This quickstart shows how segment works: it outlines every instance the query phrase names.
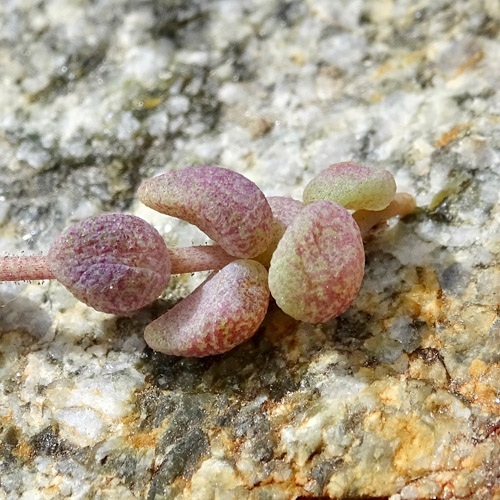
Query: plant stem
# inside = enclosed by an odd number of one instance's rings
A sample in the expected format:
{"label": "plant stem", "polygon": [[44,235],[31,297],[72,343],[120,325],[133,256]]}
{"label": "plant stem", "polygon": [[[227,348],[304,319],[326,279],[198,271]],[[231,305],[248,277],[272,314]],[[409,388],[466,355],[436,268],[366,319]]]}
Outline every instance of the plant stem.
{"label": "plant stem", "polygon": [[172,269],[171,274],[180,274],[211,270],[219,270],[237,258],[226,253],[220,246],[210,245],[201,246],[183,247],[169,249]]}
{"label": "plant stem", "polygon": [[385,209],[378,211],[359,210],[353,213],[353,217],[360,228],[362,236],[365,237],[373,227],[393,217],[398,216],[402,217],[411,213],[416,209],[416,203],[414,197],[407,193],[396,193],[393,200],[391,202]]}
{"label": "plant stem", "polygon": [[[172,267],[171,274],[178,274],[189,273],[208,270],[216,270],[220,269],[237,258],[229,255],[219,246],[196,246],[192,247],[182,247],[169,249]],[[50,269],[46,256],[6,256],[0,258],[0,281],[14,281],[55,279]]]}
{"label": "plant stem", "polygon": [[42,280],[45,279],[53,279],[54,277],[49,267],[45,256],[7,256],[5,257],[0,257],[0,281]]}

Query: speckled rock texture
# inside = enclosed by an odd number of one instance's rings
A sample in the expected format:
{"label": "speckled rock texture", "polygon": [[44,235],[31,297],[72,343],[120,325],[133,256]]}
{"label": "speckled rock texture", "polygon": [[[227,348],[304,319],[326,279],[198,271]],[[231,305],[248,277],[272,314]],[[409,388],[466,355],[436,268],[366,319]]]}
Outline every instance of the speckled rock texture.
{"label": "speckled rock texture", "polygon": [[9,254],[46,252],[52,240],[71,222],[109,211],[129,212],[153,223],[169,246],[204,243],[205,237],[195,228],[144,207],[134,199],[140,180],[193,164],[221,165],[247,176],[269,196],[289,196],[300,200],[306,183],[330,164],[349,160],[391,171],[400,189],[416,196],[418,208],[414,214],[376,231],[365,244],[366,268],[360,294],[344,314],[324,325],[300,324],[272,305],[255,337],[224,355],[186,360],[153,352],[144,343],[143,328],[192,290],[202,278],[186,276],[174,278],[157,302],[127,319],[99,313],[79,303],[57,282],[0,283],[0,500],[35,499],[257,500],[302,498],[415,500],[420,499],[500,499],[500,103],[500,3],[496,0],[249,0],[243,3],[230,0],[2,0],[0,8],[0,250]]}

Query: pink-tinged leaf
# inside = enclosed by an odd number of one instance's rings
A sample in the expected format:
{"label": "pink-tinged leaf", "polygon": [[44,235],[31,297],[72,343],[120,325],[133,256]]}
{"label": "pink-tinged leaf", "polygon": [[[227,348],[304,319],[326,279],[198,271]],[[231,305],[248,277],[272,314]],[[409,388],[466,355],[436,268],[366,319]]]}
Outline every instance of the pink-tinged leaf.
{"label": "pink-tinged leaf", "polygon": [[263,193],[255,184],[240,174],[230,170],[215,166],[192,166],[179,171],[166,173],[145,181],[141,185],[138,192],[139,199],[146,205],[158,211],[184,220],[197,226],[231,255],[242,258],[254,257],[266,249],[270,241],[271,236],[272,214],[271,209]]}
{"label": "pink-tinged leaf", "polygon": [[304,204],[297,200],[287,197],[274,196],[276,197],[268,197],[267,199],[273,214],[273,221],[271,229],[271,242],[265,251],[255,258],[256,260],[261,263],[267,268],[269,267],[272,256],[288,225],[292,222],[296,215],[304,208]]}
{"label": "pink-tinged leaf", "polygon": [[316,201],[325,200],[335,202],[349,209],[381,210],[388,206],[394,197],[396,190],[396,184],[392,175],[389,171],[370,168],[350,162],[345,162],[332,165],[312,179],[304,190],[303,197],[304,203],[309,204]]}
{"label": "pink-tinged leaf", "polygon": [[155,300],[170,280],[170,259],[166,245],[159,233],[147,222],[135,216],[119,214],[107,214],[83,220],[65,229],[53,243],[47,256],[50,269],[54,275],[76,298],[99,311],[121,315],[129,315]]}
{"label": "pink-tinged leaf", "polygon": [[282,223],[286,227],[291,224],[294,219],[304,207],[304,203],[289,197],[276,196],[272,197],[268,197],[267,199],[272,211],[273,217]]}
{"label": "pink-tinged leaf", "polygon": [[147,344],[153,349],[170,355],[198,357],[223,353],[248,339],[256,332],[266,313],[269,300],[269,290],[267,282],[267,271],[260,263],[250,260],[236,260],[214,274],[187,297],[162,316],[147,326],[144,333]]}
{"label": "pink-tinged leaf", "polygon": [[305,322],[318,323],[327,321],[341,314],[352,302],[358,294],[364,272],[364,250],[359,228],[349,212],[338,204],[327,201],[319,201],[306,206],[295,218],[286,230],[273,255],[269,272],[269,286],[272,295],[281,309],[294,318]]}

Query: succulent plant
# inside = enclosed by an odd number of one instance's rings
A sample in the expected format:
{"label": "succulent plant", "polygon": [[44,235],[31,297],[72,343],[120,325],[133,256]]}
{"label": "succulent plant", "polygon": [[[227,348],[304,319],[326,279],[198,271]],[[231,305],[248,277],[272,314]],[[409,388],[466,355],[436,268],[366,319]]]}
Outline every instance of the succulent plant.
{"label": "succulent plant", "polygon": [[316,323],[328,321],[344,312],[358,295],[364,273],[364,252],[362,239],[372,227],[392,217],[410,213],[415,207],[413,196],[396,192],[396,186],[391,173],[350,163],[340,163],[330,167],[311,180],[304,192],[304,203],[285,197],[266,197],[254,183],[231,170],[213,166],[195,166],[158,176],[143,182],[138,191],[139,199],[151,208],[195,224],[214,240],[217,245],[168,249],[159,233],[145,221],[132,215],[107,214],[83,220],[68,228],[53,242],[47,256],[0,257],[0,280],[58,279],[77,299],[100,311],[121,315],[130,315],[155,300],[169,282],[171,274],[214,270],[207,280],[170,310],[145,328],[145,340],[154,350],[178,356],[204,356],[225,352],[252,336],[258,329],[266,313],[271,295],[282,310],[297,320]]}

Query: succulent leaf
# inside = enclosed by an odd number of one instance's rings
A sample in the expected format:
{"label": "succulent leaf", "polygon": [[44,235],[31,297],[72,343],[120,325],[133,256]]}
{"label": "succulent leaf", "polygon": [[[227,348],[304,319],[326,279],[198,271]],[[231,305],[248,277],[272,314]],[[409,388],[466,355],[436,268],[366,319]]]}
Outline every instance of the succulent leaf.
{"label": "succulent leaf", "polygon": [[394,197],[396,190],[396,184],[392,175],[389,171],[370,168],[350,162],[333,164],[313,178],[305,188],[303,195],[304,203],[309,204],[316,201],[325,200],[335,202],[348,209],[360,210],[359,209],[378,211],[387,207]]}
{"label": "succulent leaf", "polygon": [[296,215],[304,208],[304,204],[297,200],[287,197],[274,196],[276,197],[267,197],[268,202],[271,207],[273,215],[273,221],[271,229],[272,238],[270,243],[265,251],[255,258],[256,260],[268,268],[273,254],[288,225],[292,222]]}
{"label": "succulent leaf", "polygon": [[152,349],[171,355],[201,357],[226,352],[249,338],[256,332],[267,311],[269,299],[269,290],[267,282],[267,270],[260,264],[252,260],[236,260],[212,275],[189,295],[170,310],[147,326],[144,333],[146,342]]}
{"label": "succulent leaf", "polygon": [[197,226],[231,255],[242,258],[254,257],[266,249],[271,239],[272,214],[271,209],[262,191],[252,182],[242,175],[230,170],[215,166],[192,166],[179,171],[169,172],[145,181],[141,185],[138,192],[139,199],[146,205],[158,211],[184,220]]}
{"label": "succulent leaf", "polygon": [[319,201],[306,206],[295,218],[286,230],[273,255],[269,272],[269,286],[272,295],[281,309],[294,318],[305,322],[318,323],[327,321],[341,314],[354,300],[359,290],[364,272],[364,250],[359,228],[349,212],[338,204],[327,201]]}
{"label": "succulent leaf", "polygon": [[168,250],[160,234],[147,222],[135,216],[120,214],[106,214],[83,220],[65,229],[52,244],[47,257],[50,269],[54,275],[76,298],[100,311],[121,315],[129,315],[155,300],[170,280],[170,260]]}

